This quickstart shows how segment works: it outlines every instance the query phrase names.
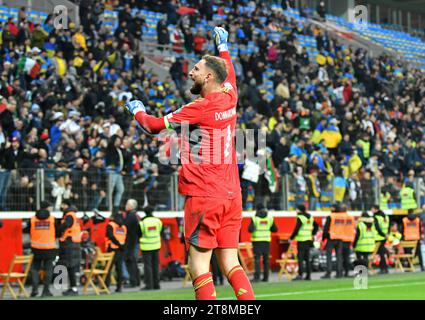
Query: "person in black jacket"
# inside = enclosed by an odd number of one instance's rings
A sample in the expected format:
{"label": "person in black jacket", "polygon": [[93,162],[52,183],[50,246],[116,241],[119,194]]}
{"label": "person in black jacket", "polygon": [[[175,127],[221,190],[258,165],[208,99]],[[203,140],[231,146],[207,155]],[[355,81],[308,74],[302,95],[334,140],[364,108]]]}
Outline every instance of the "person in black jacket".
{"label": "person in black jacket", "polygon": [[[124,224],[124,219],[121,213],[118,212],[113,214],[112,221],[108,225],[106,230],[107,246],[107,252],[115,252],[113,261],[117,275],[117,283],[116,292],[122,292],[123,267],[125,248],[125,241],[127,230]],[[110,284],[111,270],[113,268],[110,268],[105,282],[108,288]]]}
{"label": "person in black jacket", "polygon": [[6,99],[2,97],[1,96],[0,101],[1,102],[5,104],[6,104],[7,108],[2,112],[1,113],[0,119],[0,123],[3,129],[7,136],[7,137],[11,138],[14,130],[15,130],[15,126],[13,114],[15,113],[16,109],[16,103],[8,103]]}
{"label": "person in black jacket", "polygon": [[[170,44],[170,35],[165,20],[160,20],[157,25],[157,34],[158,44],[161,45],[166,45]],[[164,49],[162,48],[158,48],[162,51]]]}
{"label": "person in black jacket", "polygon": [[[418,237],[421,238],[422,236],[422,231],[421,233],[422,225],[422,221],[420,216],[414,213],[414,209],[408,209],[408,213],[406,217],[402,219],[408,219],[408,221],[413,221],[417,218],[419,218],[419,224],[420,224]],[[424,266],[422,253],[421,246],[421,240],[420,240],[418,241],[417,242],[417,246],[416,250],[415,255],[419,260],[419,265],[421,269],[421,271],[425,271],[425,267]],[[404,223],[400,223],[400,232],[403,236],[403,240],[405,240],[405,236]],[[406,248],[406,253],[409,253],[412,249],[408,248]]]}
{"label": "person in black jacket", "polygon": [[20,168],[25,155],[25,151],[21,148],[21,144],[18,137],[13,137],[11,140],[11,145],[10,147],[5,149],[4,153],[3,166],[6,170],[11,170]]}
{"label": "person in black jacket", "polygon": [[[311,268],[310,253],[310,249],[313,245],[313,237],[317,232],[319,227],[316,221],[313,220],[312,232],[311,236],[311,240],[298,240],[297,243],[299,274],[294,280],[307,280],[311,280]],[[295,228],[290,238],[292,240],[296,239],[301,236],[300,231],[304,224],[304,223],[301,221],[307,219],[307,223],[312,218],[311,214],[307,213],[304,205],[299,205],[297,208],[297,220]],[[302,276],[304,272],[304,260],[306,264],[306,277],[303,279]],[[305,219],[301,218],[301,216],[306,218]]]}
{"label": "person in black jacket", "polygon": [[139,254],[139,219],[137,215],[138,204],[136,200],[132,199],[129,199],[126,204],[125,208],[124,219],[124,223],[127,228],[127,234],[125,248],[125,262],[126,266],[130,279],[130,287],[136,287],[140,286],[140,277],[139,270],[137,265],[137,261]]}
{"label": "person in black jacket", "polygon": [[[328,216],[325,221],[323,232],[322,241],[327,240],[325,248],[326,252],[327,269],[325,274],[320,278],[327,279],[331,278],[332,266],[332,253],[333,249],[335,249],[337,264],[337,278],[342,278],[342,240],[331,239],[329,229],[330,231],[331,220],[331,216]],[[341,212],[338,204],[333,204],[331,207],[331,213]]]}
{"label": "person in black jacket", "polygon": [[[388,268],[388,266],[386,260],[386,256],[388,255],[388,251],[385,247],[385,243],[387,238],[387,234],[389,230],[382,230],[380,223],[379,225],[378,217],[379,217],[383,220],[388,219],[385,214],[382,210],[380,210],[378,205],[373,205],[371,210],[374,215],[374,224],[376,232],[379,236],[383,238],[383,240],[377,240],[375,237],[375,241],[380,243],[380,248],[379,246],[378,252],[380,256],[380,274],[384,274],[389,273]],[[389,226],[389,221],[388,223],[388,228]]]}
{"label": "person in black jacket", "polygon": [[112,195],[115,193],[113,200],[113,208],[116,213],[119,209],[120,205],[123,193],[124,193],[124,186],[123,173],[125,162],[123,149],[121,147],[121,143],[122,141],[120,137],[114,134],[111,138],[106,151],[106,168],[110,175],[111,182],[110,191]]}
{"label": "person in black jacket", "polygon": [[80,239],[73,239],[72,236],[64,237],[65,232],[69,229],[72,229],[76,223],[77,224],[76,229],[78,230],[79,226],[79,222],[74,220],[70,213],[76,214],[77,210],[71,203],[69,199],[64,199],[61,204],[61,208],[64,214],[64,216],[67,215],[56,229],[59,237],[60,237],[59,258],[58,265],[64,265],[67,269],[69,281],[69,289],[63,293],[63,295],[72,296],[78,295],[77,282],[77,274],[79,271],[81,260],[81,248]]}

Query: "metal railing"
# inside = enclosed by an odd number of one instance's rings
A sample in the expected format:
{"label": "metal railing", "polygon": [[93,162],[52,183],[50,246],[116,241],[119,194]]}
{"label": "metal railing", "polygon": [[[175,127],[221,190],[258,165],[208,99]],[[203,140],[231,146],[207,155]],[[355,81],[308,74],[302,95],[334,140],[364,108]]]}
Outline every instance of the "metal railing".
{"label": "metal railing", "polygon": [[[124,208],[127,199],[134,199],[138,201],[140,208],[150,204],[157,211],[183,211],[185,197],[178,193],[178,176],[176,172],[168,175],[162,174],[142,173],[130,175],[123,175],[103,170],[96,170],[83,168],[70,170],[44,169],[24,169],[8,171],[0,171],[0,211],[33,211],[39,208],[42,201],[49,201],[52,205],[54,211],[59,211],[62,201],[69,198],[79,211],[90,212],[96,209],[100,211],[111,211],[115,208]],[[247,211],[255,210],[256,206],[261,203],[270,209],[290,211],[295,210],[297,205],[304,204],[310,211],[328,211],[332,204],[337,203],[346,205],[347,209],[356,211],[370,210],[371,206],[376,204],[381,205],[385,204],[385,209],[402,209],[400,191],[405,184],[410,182],[414,189],[418,208],[425,204],[425,177],[416,177],[410,180],[406,178],[390,177],[363,179],[346,179],[342,177],[317,176],[317,186],[313,189],[309,175],[299,175],[287,174],[278,178],[277,188],[270,188],[268,181],[261,175],[257,183],[241,179],[241,185],[243,200],[243,209]]]}

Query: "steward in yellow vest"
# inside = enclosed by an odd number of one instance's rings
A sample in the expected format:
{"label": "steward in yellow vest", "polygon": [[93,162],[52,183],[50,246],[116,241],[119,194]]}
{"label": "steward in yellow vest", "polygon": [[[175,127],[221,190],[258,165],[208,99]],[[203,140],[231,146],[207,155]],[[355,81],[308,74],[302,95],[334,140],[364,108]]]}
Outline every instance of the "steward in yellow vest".
{"label": "steward in yellow vest", "polygon": [[388,267],[386,261],[386,257],[388,253],[385,247],[386,240],[388,236],[390,223],[389,218],[384,212],[380,210],[380,206],[376,205],[372,205],[372,212],[374,215],[375,243],[379,243],[379,247],[378,252],[380,256],[380,274],[384,274],[388,273]]}
{"label": "steward in yellow vest", "polygon": [[367,212],[363,212],[358,222],[356,233],[356,237],[354,241],[354,251],[356,252],[357,260],[357,265],[362,265],[368,268],[369,255],[374,251],[375,245],[375,237],[374,220]]}
{"label": "steward in yellow vest", "polygon": [[[311,270],[310,249],[313,245],[313,237],[317,232],[318,228],[318,224],[314,219],[311,214],[307,213],[304,205],[299,205],[297,208],[297,219],[295,228],[290,238],[292,240],[297,240],[298,263],[299,267],[298,276],[293,280],[311,280]],[[306,274],[305,278],[302,278],[305,269],[306,270]],[[306,266],[304,269],[304,263],[305,262]]]}
{"label": "steward in yellow vest", "polygon": [[159,251],[161,247],[161,242],[162,224],[161,220],[153,216],[153,208],[149,206],[144,208],[145,216],[139,223],[140,227],[140,247],[142,254],[144,265],[144,274],[145,286],[142,290],[160,289],[159,280]]}
{"label": "steward in yellow vest", "polygon": [[407,183],[405,187],[404,187],[400,190],[401,208],[407,210],[412,209],[416,209],[417,207],[415,192],[411,183]]}
{"label": "steward in yellow vest", "polygon": [[380,210],[384,210],[388,209],[388,203],[391,197],[390,193],[387,191],[380,193],[379,202],[379,208]]}
{"label": "steward in yellow vest", "polygon": [[256,214],[252,219],[250,224],[248,230],[252,235],[252,241],[254,254],[255,264],[254,282],[258,282],[260,279],[260,272],[261,274],[260,265],[261,257],[263,257],[263,262],[264,268],[263,273],[263,277],[262,281],[267,282],[269,275],[269,258],[270,250],[271,232],[276,232],[277,228],[274,222],[273,217],[269,216],[266,208],[262,204],[258,204]]}

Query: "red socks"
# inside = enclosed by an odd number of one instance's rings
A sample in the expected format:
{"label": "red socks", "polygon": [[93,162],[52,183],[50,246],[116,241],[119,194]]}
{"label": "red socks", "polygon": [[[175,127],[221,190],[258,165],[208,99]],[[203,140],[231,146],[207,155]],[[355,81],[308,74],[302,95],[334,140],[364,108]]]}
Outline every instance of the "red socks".
{"label": "red socks", "polygon": [[236,296],[238,300],[255,300],[254,293],[250,282],[245,272],[242,267],[239,265],[231,269],[227,277],[230,283],[234,290]]}
{"label": "red socks", "polygon": [[[236,296],[238,300],[255,300],[254,293],[250,282],[245,272],[242,267],[239,265],[231,269],[227,277],[230,283],[234,290]],[[197,277],[193,282],[193,288],[194,286],[196,300],[216,300],[216,293],[212,277],[210,272]]]}
{"label": "red socks", "polygon": [[194,286],[196,300],[216,300],[216,293],[212,277],[210,272],[199,276],[193,281],[193,288]]}

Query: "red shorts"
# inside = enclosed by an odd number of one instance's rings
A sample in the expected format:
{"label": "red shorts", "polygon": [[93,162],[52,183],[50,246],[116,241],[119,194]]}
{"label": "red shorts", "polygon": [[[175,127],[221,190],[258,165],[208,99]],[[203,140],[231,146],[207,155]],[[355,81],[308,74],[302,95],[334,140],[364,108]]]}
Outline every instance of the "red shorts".
{"label": "red shorts", "polygon": [[237,248],[239,243],[239,239],[242,217],[242,202],[241,195],[233,199],[224,199],[207,197],[187,196],[186,198],[184,212],[184,226],[186,246],[187,250],[190,244],[204,249],[225,248]]}

